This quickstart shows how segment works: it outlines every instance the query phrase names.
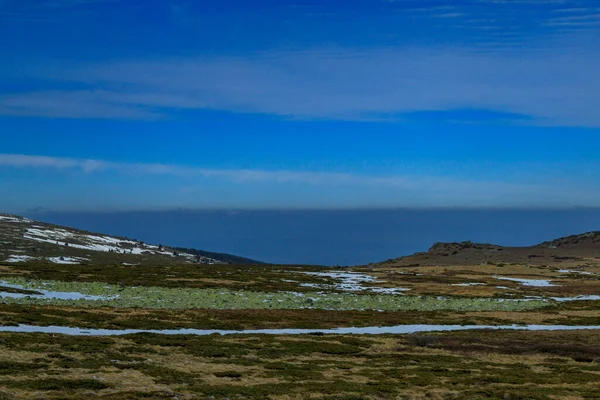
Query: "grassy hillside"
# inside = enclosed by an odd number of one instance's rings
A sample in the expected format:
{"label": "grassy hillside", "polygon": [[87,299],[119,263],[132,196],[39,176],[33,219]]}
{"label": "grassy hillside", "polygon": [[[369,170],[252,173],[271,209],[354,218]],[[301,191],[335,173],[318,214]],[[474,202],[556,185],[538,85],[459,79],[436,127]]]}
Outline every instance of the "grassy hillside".
{"label": "grassy hillside", "polygon": [[31,263],[87,265],[162,265],[185,264],[221,264],[225,263],[238,264],[258,264],[259,262],[227,254],[206,252],[201,250],[176,248],[154,244],[149,244],[138,240],[92,232],[36,221],[22,217],[0,213],[0,262],[9,263]]}

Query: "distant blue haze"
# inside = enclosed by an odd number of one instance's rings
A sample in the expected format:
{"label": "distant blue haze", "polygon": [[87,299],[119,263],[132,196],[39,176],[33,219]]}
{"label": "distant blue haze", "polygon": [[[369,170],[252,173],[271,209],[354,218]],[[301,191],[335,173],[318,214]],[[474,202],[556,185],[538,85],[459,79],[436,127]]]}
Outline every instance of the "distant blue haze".
{"label": "distant blue haze", "polygon": [[427,210],[398,210],[294,211],[183,211],[99,213],[30,213],[29,216],[49,222],[117,235],[121,235],[153,243],[196,248],[212,251],[231,253],[273,263],[285,263],[331,265],[353,265],[379,261],[427,250],[434,242],[467,240],[511,246],[533,245],[562,236],[600,229],[600,209],[530,210],[471,210],[467,209]]}

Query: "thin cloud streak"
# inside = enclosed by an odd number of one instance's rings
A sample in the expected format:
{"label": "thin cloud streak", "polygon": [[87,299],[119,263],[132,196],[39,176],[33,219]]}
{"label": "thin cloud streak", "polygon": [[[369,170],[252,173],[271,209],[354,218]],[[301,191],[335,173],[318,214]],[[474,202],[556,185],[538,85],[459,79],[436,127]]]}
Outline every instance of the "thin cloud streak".
{"label": "thin cloud streak", "polygon": [[[181,181],[180,195],[189,197],[186,204],[193,206],[196,193],[202,193],[202,201],[214,201],[210,204],[219,204],[224,199],[212,197],[207,179],[228,182],[232,190],[237,190],[239,198],[228,206],[244,207],[246,196],[256,201],[254,188],[268,188],[268,198],[280,191],[284,193],[304,193],[305,186],[313,187],[311,194],[289,199],[295,207],[302,207],[305,203],[315,207],[326,201],[328,206],[364,206],[368,204],[380,206],[503,206],[571,206],[575,205],[598,206],[599,189],[570,187],[568,182],[529,183],[472,181],[454,177],[402,175],[368,175],[345,173],[310,171],[227,169],[216,169],[154,163],[123,163],[98,160],[52,157],[18,154],[0,154],[0,167],[39,169],[52,169],[64,173],[71,171],[88,174],[112,173],[125,179],[129,176],[176,177]],[[160,184],[153,181],[153,190],[159,190]],[[285,203],[269,205],[283,207],[290,205]],[[133,194],[123,193],[124,198]]]}
{"label": "thin cloud streak", "polygon": [[[164,119],[185,110],[218,110],[231,112],[268,114],[290,119],[327,119],[357,121],[403,121],[407,114],[422,111],[450,111],[476,108],[531,117],[518,119],[513,123],[552,126],[600,127],[600,115],[596,109],[600,99],[600,56],[596,50],[600,45],[597,36],[600,19],[598,7],[585,7],[588,2],[573,0],[468,0],[454,5],[429,4],[416,1],[387,1],[391,15],[398,15],[397,24],[407,20],[427,24],[437,34],[468,33],[470,44],[463,41],[438,46],[406,45],[362,47],[303,48],[287,51],[277,49],[254,53],[180,58],[161,56],[154,59],[130,60],[111,59],[106,62],[86,63],[73,60],[63,63],[49,60],[16,68],[7,63],[0,72],[0,84],[7,82],[9,87],[20,87],[11,83],[35,80],[34,90],[17,90],[0,92],[0,115],[28,117],[146,120]],[[112,0],[56,0],[45,2],[11,0],[8,14],[41,9],[81,11]],[[202,5],[175,2],[169,7],[191,18],[202,15]],[[382,26],[382,31],[396,32],[389,26]],[[107,7],[103,12],[112,12],[115,8]]]}
{"label": "thin cloud streak", "polygon": [[98,160],[67,158],[17,154],[0,154],[0,166],[23,168],[51,168],[59,170],[71,169],[83,171],[87,173],[108,172],[115,172],[124,174],[169,175],[184,177],[191,177],[196,176],[210,178],[220,178],[239,183],[302,183],[314,185],[337,184],[367,184],[391,186],[409,186],[415,183],[410,178],[396,176],[392,177],[383,177],[359,175],[344,173],[294,171],[282,170],[276,171],[241,169],[220,169],[202,168],[155,163],[123,163]]}
{"label": "thin cloud streak", "polygon": [[358,120],[380,120],[383,116],[403,118],[403,114],[421,111],[447,111],[474,108],[529,116],[528,124],[562,126],[600,127],[600,117],[596,106],[600,101],[600,55],[588,46],[574,45],[575,36],[558,48],[531,48],[504,50],[477,51],[461,48],[412,48],[353,50],[344,48],[266,53],[241,57],[228,57],[114,62],[109,65],[82,65],[73,68],[57,65],[44,71],[31,70],[26,72],[53,81],[82,83],[92,88],[87,90],[68,90],[38,91],[0,95],[0,114],[71,118],[158,119],[180,110],[212,109],[238,112],[271,114],[288,118]]}

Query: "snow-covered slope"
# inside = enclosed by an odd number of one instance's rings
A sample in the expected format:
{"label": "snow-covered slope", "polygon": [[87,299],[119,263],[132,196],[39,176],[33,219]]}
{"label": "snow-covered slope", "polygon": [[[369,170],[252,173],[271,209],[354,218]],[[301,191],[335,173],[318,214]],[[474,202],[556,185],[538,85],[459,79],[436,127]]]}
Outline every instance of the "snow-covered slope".
{"label": "snow-covered slope", "polygon": [[128,265],[178,263],[193,263],[212,264],[221,263],[218,260],[177,251],[164,246],[148,244],[140,241],[89,232],[48,224],[17,216],[5,214],[0,214],[0,263],[43,262],[62,264],[117,264]]}

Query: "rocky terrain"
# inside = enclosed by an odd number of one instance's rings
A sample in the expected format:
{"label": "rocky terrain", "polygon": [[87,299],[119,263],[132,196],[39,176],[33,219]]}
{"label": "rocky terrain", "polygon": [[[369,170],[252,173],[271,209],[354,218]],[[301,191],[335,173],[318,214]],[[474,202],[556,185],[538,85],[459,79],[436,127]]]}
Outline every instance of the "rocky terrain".
{"label": "rocky terrain", "polygon": [[580,250],[588,250],[592,252],[596,252],[600,250],[600,231],[595,231],[582,234],[569,236],[546,242],[540,244],[536,247],[565,250],[563,249]]}

